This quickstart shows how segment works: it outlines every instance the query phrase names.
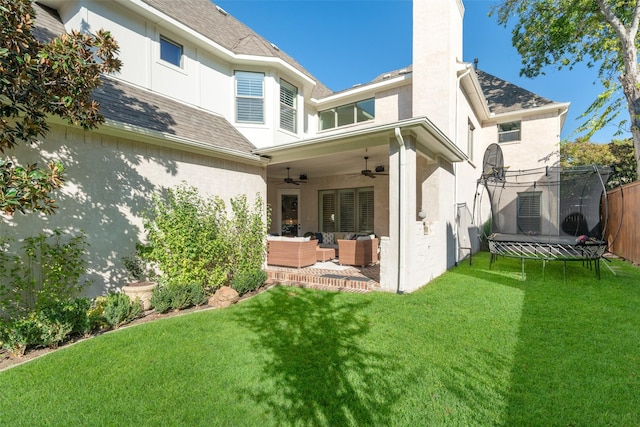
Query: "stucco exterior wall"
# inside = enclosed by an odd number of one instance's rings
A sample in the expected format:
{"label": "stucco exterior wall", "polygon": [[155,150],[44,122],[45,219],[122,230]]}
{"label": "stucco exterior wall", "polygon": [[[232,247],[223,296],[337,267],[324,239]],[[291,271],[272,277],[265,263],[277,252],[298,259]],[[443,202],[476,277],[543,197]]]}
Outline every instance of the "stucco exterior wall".
{"label": "stucco exterior wall", "polygon": [[71,233],[86,232],[90,246],[88,255],[89,265],[88,277],[94,283],[87,291],[88,296],[94,296],[124,284],[127,277],[120,258],[134,254],[136,242],[145,241],[141,215],[149,208],[152,195],[174,187],[182,182],[195,186],[203,197],[216,195],[226,200],[245,193],[249,203],[253,203],[259,193],[265,200],[266,186],[265,168],[259,166],[239,163],[92,132],[86,132],[78,129],[54,125],[47,139],[40,147],[30,148],[22,146],[12,153],[23,163],[42,162],[51,159],[60,159],[67,169],[65,186],[55,196],[59,203],[59,209],[56,214],[49,216],[17,213],[13,218],[2,218],[2,232],[17,239],[37,235],[40,231],[60,228]]}

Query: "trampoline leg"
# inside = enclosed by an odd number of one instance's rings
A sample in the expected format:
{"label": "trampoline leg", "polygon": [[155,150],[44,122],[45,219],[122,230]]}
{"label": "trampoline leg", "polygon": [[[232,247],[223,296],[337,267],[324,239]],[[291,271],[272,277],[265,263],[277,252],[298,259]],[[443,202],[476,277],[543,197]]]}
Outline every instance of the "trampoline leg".
{"label": "trampoline leg", "polygon": [[545,279],[545,272],[546,260],[543,259],[543,282]]}
{"label": "trampoline leg", "polygon": [[522,273],[522,279],[524,282],[525,278],[524,261],[524,258],[521,258],[522,271],[521,275]]}

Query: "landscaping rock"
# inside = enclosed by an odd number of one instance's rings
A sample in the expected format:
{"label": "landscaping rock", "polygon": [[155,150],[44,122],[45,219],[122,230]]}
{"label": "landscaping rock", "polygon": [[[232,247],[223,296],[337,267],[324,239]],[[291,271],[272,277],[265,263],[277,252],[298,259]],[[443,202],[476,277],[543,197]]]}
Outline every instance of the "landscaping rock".
{"label": "landscaping rock", "polygon": [[208,305],[215,308],[221,308],[229,306],[237,302],[239,298],[239,294],[233,289],[230,287],[226,286],[220,288],[213,296],[208,299]]}

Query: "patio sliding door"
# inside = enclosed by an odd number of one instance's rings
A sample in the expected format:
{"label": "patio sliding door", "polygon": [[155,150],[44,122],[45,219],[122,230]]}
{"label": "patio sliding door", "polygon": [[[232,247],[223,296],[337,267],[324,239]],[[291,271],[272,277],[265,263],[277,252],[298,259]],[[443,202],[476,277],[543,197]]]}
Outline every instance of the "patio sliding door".
{"label": "patio sliding door", "polygon": [[300,228],[299,213],[300,212],[299,208],[300,190],[279,190],[279,198],[278,219],[280,226],[280,235],[285,236],[293,237],[297,236]]}

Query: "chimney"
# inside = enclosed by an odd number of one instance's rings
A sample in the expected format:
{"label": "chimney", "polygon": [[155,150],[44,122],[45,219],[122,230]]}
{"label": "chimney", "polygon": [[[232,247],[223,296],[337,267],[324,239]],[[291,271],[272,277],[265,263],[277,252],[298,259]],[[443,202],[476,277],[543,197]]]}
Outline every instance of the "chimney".
{"label": "chimney", "polygon": [[458,65],[457,60],[462,60],[462,37],[464,8],[461,0],[413,0],[413,88],[412,92],[414,117],[426,116],[443,132],[454,141],[456,82]]}

